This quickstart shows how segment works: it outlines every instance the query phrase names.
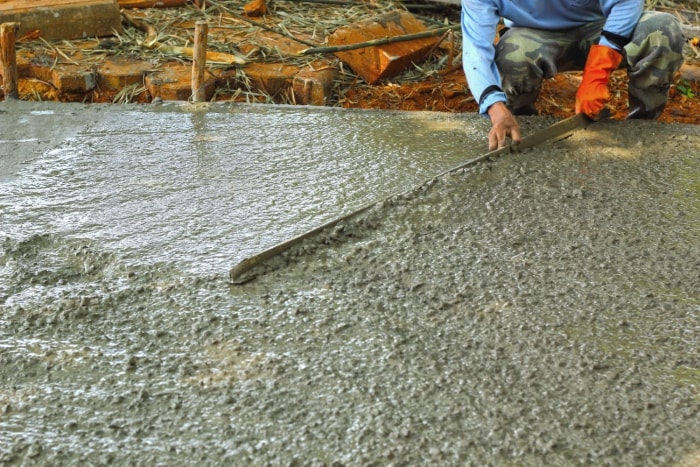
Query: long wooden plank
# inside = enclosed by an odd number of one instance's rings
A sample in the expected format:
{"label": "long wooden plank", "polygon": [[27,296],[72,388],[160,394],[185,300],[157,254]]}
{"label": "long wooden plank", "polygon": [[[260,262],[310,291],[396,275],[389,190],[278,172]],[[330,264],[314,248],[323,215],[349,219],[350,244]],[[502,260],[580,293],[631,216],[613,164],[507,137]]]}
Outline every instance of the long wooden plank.
{"label": "long wooden plank", "polygon": [[121,20],[119,6],[116,0],[11,0],[0,3],[0,23],[15,22],[20,23],[18,36],[22,36],[36,30],[40,31],[42,37],[47,40],[78,39],[112,35],[114,31],[121,31]]}

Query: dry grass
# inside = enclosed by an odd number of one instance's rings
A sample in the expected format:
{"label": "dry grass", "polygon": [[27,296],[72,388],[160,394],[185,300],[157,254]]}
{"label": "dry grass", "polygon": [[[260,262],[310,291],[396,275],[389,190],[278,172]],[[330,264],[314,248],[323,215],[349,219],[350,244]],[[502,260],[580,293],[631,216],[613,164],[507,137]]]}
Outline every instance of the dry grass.
{"label": "dry grass", "polygon": [[[275,45],[275,39],[285,39],[304,47],[324,45],[327,37],[338,28],[386,12],[407,8],[401,1],[385,0],[349,1],[342,4],[326,3],[321,0],[303,2],[288,0],[276,0],[268,4],[269,14],[260,18],[247,18],[242,16],[244,1],[207,0],[201,9],[190,3],[183,7],[158,9],[130,10],[127,15],[138,19],[138,25],[125,20],[123,30],[106,39],[48,42],[40,39],[20,42],[17,47],[28,49],[39,55],[51,57],[55,64],[62,63],[80,64],[86,67],[95,67],[106,57],[129,57],[149,61],[155,68],[167,62],[190,62],[189,58],[147,46],[153,41],[170,46],[181,47],[192,46],[195,21],[206,20],[209,24],[209,50],[244,58],[247,62],[282,62],[303,66],[320,57],[301,57],[288,49]],[[438,49],[429,60],[419,65],[415,65],[393,81],[398,83],[423,81],[460,61],[459,51],[452,50],[450,56],[443,50]],[[458,6],[445,5],[436,9],[434,4],[423,3],[416,0],[410,10],[430,27],[458,25],[460,16]],[[247,100],[271,102],[289,102],[290,97],[282,95],[266,95],[253,88],[244,71],[240,68],[232,88],[217,91],[218,95],[227,94]],[[333,55],[322,57],[331,66],[339,68],[338,79],[334,84],[336,97],[341,101],[348,88],[365,85],[353,72],[340,64]],[[666,0],[646,0],[647,8],[658,7],[700,11],[700,3],[696,0],[679,2]],[[117,102],[128,102],[143,92],[142,86],[123,90],[117,98]],[[461,41],[461,31],[453,33],[457,50]],[[213,64],[213,68],[231,68],[233,65]]]}

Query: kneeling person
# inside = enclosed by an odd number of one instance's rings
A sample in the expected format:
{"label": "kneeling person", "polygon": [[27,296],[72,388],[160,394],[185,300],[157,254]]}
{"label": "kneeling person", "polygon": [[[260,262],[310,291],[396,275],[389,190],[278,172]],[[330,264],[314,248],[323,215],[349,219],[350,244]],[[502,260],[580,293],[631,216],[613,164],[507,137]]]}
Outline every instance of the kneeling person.
{"label": "kneeling person", "polygon": [[[674,76],[683,62],[683,35],[677,20],[670,14],[643,10],[644,0],[554,0],[545,2],[540,0],[462,0],[463,66],[471,92],[479,101],[480,113],[489,115],[492,123],[489,139],[489,149],[505,146],[507,137],[520,141],[520,128],[514,115],[536,114],[535,105],[543,80],[563,71],[583,70],[583,78],[576,95],[575,111],[595,119],[609,99],[608,83],[611,73],[618,68],[626,68],[629,79],[629,118],[656,119],[661,115],[668,99],[668,92]],[[506,23],[498,42],[493,44],[500,18]]]}

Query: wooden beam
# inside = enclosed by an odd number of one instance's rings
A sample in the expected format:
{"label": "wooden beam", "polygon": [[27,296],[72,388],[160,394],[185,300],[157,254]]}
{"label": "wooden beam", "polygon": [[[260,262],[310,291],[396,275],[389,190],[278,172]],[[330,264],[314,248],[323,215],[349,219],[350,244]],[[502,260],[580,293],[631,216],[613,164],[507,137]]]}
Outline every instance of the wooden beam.
{"label": "wooden beam", "polygon": [[114,31],[121,31],[121,20],[119,6],[116,0],[34,0],[30,2],[26,0],[6,0],[0,2],[0,23],[16,22],[21,24],[17,35],[22,36],[36,30],[40,31],[42,37],[47,40],[54,40],[90,38],[112,35]]}

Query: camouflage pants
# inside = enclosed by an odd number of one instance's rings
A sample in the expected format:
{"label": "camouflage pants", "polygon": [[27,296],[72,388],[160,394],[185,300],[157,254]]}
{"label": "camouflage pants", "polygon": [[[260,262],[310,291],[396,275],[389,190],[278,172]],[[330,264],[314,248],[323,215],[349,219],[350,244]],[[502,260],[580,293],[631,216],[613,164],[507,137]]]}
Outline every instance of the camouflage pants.
{"label": "camouflage pants", "polygon": [[[507,96],[509,107],[517,114],[530,114],[535,112],[534,103],[539,94],[543,79],[552,77],[560,71],[583,70],[590,47],[599,41],[604,21],[600,21],[564,31],[553,31],[525,28],[511,28],[504,33],[496,47],[496,62],[502,77],[502,86]],[[630,42],[624,48],[623,67],[627,69],[630,112],[629,117],[655,119],[662,113],[668,98],[668,91],[675,74],[682,64],[684,38],[677,20],[671,15],[659,12],[644,12],[635,29]]]}

